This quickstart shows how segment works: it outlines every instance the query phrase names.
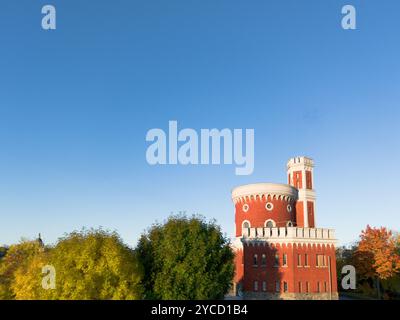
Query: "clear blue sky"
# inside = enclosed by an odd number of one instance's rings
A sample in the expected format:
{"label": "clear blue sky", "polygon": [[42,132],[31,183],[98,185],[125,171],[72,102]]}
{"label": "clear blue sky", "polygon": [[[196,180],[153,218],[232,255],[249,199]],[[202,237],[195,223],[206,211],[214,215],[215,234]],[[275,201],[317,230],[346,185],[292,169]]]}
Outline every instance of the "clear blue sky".
{"label": "clear blue sky", "polygon": [[[127,243],[133,246],[142,231],[156,220],[162,221],[172,212],[200,213],[209,218],[215,218],[229,236],[234,234],[234,211],[229,192],[237,185],[256,182],[286,182],[285,165],[288,158],[304,154],[315,159],[315,186],[318,196],[316,216],[318,226],[335,228],[341,244],[353,241],[367,224],[382,225],[399,230],[400,134],[400,2],[396,0],[341,1],[299,0],[288,1],[238,0],[61,1],[3,0],[0,4],[0,243],[13,244],[23,236],[32,238],[41,232],[45,242],[53,242],[65,233],[84,227],[103,227],[118,231]],[[167,128],[169,120],[177,120],[180,128],[255,128],[255,170],[251,176],[234,176],[234,166],[149,166],[146,161],[146,132],[152,128]],[[57,8],[57,31],[41,30],[41,7],[49,2]],[[349,3],[355,5],[357,12],[357,31],[344,31],[341,27],[341,7]]]}

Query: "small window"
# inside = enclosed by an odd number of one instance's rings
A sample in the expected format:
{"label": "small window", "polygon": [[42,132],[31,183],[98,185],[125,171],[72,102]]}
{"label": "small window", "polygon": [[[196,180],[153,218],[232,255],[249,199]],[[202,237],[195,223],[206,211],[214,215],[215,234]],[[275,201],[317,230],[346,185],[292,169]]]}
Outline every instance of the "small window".
{"label": "small window", "polygon": [[273,220],[269,219],[270,220],[265,221],[264,226],[267,228],[271,228],[275,227],[275,222]]}
{"label": "small window", "polygon": [[284,292],[288,292],[288,283],[287,282],[283,282],[283,290]]}
{"label": "small window", "polygon": [[262,284],[262,289],[264,292],[267,291],[267,285],[266,281],[263,281]]}
{"label": "small window", "polygon": [[267,202],[265,206],[266,210],[271,211],[272,211],[274,207],[273,203],[269,202]]}
{"label": "small window", "polygon": [[286,225],[288,227],[293,227],[293,225],[292,221],[288,221]]}
{"label": "small window", "polygon": [[283,254],[283,266],[287,266],[287,254]]}
{"label": "small window", "polygon": [[301,254],[297,254],[297,266],[301,266]]}
{"label": "small window", "polygon": [[275,290],[276,292],[280,292],[280,282],[278,281],[276,281],[275,286]]}
{"label": "small window", "polygon": [[316,257],[316,266],[319,267],[324,267],[325,265],[325,256],[321,254],[317,254]]}
{"label": "small window", "polygon": [[261,263],[262,266],[266,266],[266,255],[264,254],[262,254],[262,258]]}
{"label": "small window", "polygon": [[319,294],[320,290],[320,282],[317,282],[317,291]]}
{"label": "small window", "polygon": [[279,266],[280,261],[279,260],[279,254],[276,254],[275,257],[274,262],[274,266]]}
{"label": "small window", "polygon": [[299,293],[302,293],[302,283],[300,282],[298,282],[298,287]]}
{"label": "small window", "polygon": [[309,293],[310,292],[309,283],[310,282],[306,282],[306,293]]}
{"label": "small window", "polygon": [[254,291],[258,291],[258,281],[254,281]]}
{"label": "small window", "polygon": [[253,266],[257,266],[258,264],[258,256],[256,253],[253,257]]}
{"label": "small window", "polygon": [[249,222],[248,221],[244,221],[242,225],[242,229],[247,229],[251,227]]}
{"label": "small window", "polygon": [[324,285],[324,291],[327,292],[327,283],[325,280]]}
{"label": "small window", "polygon": [[287,206],[287,211],[290,213],[292,211],[292,207],[289,203]]}
{"label": "small window", "polygon": [[248,204],[244,204],[242,208],[242,209],[244,212],[248,212],[249,208],[249,205]]}
{"label": "small window", "polygon": [[305,261],[304,265],[307,266],[309,266],[308,261],[308,254],[305,254]]}

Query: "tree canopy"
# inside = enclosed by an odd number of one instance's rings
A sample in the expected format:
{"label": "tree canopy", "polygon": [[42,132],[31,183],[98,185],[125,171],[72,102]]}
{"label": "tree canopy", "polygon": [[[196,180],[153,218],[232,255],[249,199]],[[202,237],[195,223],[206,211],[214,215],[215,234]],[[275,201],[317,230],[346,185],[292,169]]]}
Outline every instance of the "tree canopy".
{"label": "tree canopy", "polygon": [[[381,297],[381,289],[383,289],[383,298],[387,299],[392,298],[399,298],[400,282],[400,236],[384,227],[376,228],[368,226],[361,232],[359,241],[350,248],[337,248],[337,263],[338,273],[340,275],[343,265],[353,265],[357,273],[357,286],[356,293],[371,297]],[[341,288],[339,279],[338,288]]]}
{"label": "tree canopy", "polygon": [[397,243],[398,239],[393,236],[392,232],[383,227],[379,228],[371,228],[368,224],[366,230],[362,231],[361,238],[357,251],[358,255],[364,256],[365,258],[371,266],[370,270],[381,279],[388,279],[400,271],[400,257],[398,253]]}
{"label": "tree canopy", "polygon": [[191,217],[179,216],[172,216],[163,224],[155,224],[140,238],[137,250],[145,271],[144,277],[145,297],[149,299],[215,299],[222,298],[230,289],[234,273],[234,254],[231,250],[229,240],[223,236],[219,227],[213,222],[206,222],[203,217],[195,216]]}
{"label": "tree canopy", "polygon": [[[13,269],[13,264],[7,263],[11,258],[12,247],[5,257],[7,268],[12,273],[13,281],[9,287],[15,299],[65,299],[69,300],[78,299],[138,299],[142,297],[142,288],[141,284],[142,274],[142,269],[134,251],[122,243],[118,235],[101,230],[91,230],[87,231],[73,232],[60,239],[57,244],[53,247],[37,251],[31,251],[32,257],[25,263]],[[41,284],[45,274],[42,273],[43,267],[48,265],[55,268],[55,289],[44,289]]]}
{"label": "tree canopy", "polygon": [[42,249],[39,243],[36,241],[21,240],[19,244],[12,245],[5,251],[5,255],[0,260],[0,299],[13,299],[16,297],[15,293],[12,289],[12,285],[14,284],[15,280],[15,276],[18,270],[24,268],[29,265],[32,260]]}

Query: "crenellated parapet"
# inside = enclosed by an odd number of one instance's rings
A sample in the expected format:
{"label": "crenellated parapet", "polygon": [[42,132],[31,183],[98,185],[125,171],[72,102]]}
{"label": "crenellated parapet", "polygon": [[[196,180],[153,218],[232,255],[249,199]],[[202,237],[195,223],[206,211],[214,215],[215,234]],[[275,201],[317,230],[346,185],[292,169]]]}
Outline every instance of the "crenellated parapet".
{"label": "crenellated parapet", "polygon": [[266,227],[262,228],[243,228],[242,242],[264,242],[277,242],[284,243],[288,242],[293,243],[319,243],[336,244],[335,234],[333,229],[319,228],[305,228],[291,227],[269,228]]}

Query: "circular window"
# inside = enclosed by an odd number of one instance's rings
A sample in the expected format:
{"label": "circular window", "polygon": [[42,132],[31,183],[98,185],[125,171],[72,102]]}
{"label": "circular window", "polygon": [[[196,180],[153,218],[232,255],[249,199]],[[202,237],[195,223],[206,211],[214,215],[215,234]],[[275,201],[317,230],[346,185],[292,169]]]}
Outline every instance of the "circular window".
{"label": "circular window", "polygon": [[249,205],[248,204],[244,204],[242,208],[243,211],[246,212],[249,210]]}
{"label": "circular window", "polygon": [[265,206],[266,210],[271,211],[272,211],[274,206],[271,202],[267,202]]}
{"label": "circular window", "polygon": [[292,211],[292,207],[289,203],[287,206],[287,211],[290,212]]}

